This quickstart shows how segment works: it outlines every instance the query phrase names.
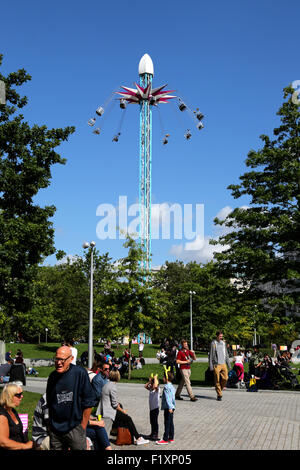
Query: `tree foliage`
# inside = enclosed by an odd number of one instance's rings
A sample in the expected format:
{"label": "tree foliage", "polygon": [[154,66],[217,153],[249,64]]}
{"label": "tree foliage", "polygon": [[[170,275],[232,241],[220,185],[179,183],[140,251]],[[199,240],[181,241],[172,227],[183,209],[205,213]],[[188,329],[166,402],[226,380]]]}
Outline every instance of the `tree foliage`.
{"label": "tree foliage", "polygon": [[254,307],[254,300],[246,300],[228,278],[222,276],[216,263],[210,262],[205,265],[194,262],[186,264],[178,262],[166,262],[165,266],[156,275],[156,285],[168,296],[169,306],[167,320],[163,326],[163,336],[173,339],[179,340],[184,337],[190,339],[190,291],[195,292],[192,297],[192,312],[193,336],[202,347],[206,348],[218,329],[222,329],[228,341],[235,343],[237,339],[246,343],[250,342],[253,335],[254,321],[252,314]]}
{"label": "tree foliage", "polygon": [[229,246],[223,252],[214,254],[221,270],[225,276],[238,279],[250,296],[261,301],[261,305],[270,308],[274,314],[282,317],[287,313],[295,313],[299,305],[300,279],[299,265],[300,261],[300,245],[299,241],[300,225],[300,107],[292,100],[293,88],[287,86],[284,90],[284,102],[278,112],[281,121],[280,126],[273,131],[273,138],[262,134],[263,147],[256,151],[251,149],[246,160],[246,166],[251,169],[240,177],[240,184],[228,186],[234,198],[238,199],[243,196],[249,197],[250,201],[249,207],[236,208],[223,220],[214,220],[218,224],[224,225],[231,230],[217,242]]}
{"label": "tree foliage", "polygon": [[[24,119],[23,115],[18,113],[27,103],[27,97],[21,97],[15,89],[32,79],[23,68],[6,76],[0,74],[0,79],[5,83],[7,104],[0,104],[0,304],[11,313],[15,311],[28,311],[32,296],[31,288],[38,264],[46,257],[54,253],[54,231],[50,220],[56,211],[54,206],[41,207],[33,201],[40,189],[48,187],[51,179],[51,168],[55,163],[64,164],[65,160],[54,150],[74,132],[74,127],[49,129],[45,126],[34,125],[30,126]],[[0,66],[3,60],[0,54]]]}
{"label": "tree foliage", "polygon": [[[107,324],[111,325],[114,332],[117,332],[119,336],[128,336],[129,340],[129,351],[131,352],[132,338],[142,331],[146,332],[153,337],[161,327],[165,319],[167,303],[165,296],[161,291],[154,286],[151,272],[145,272],[141,267],[144,255],[142,250],[132,238],[128,237],[123,246],[128,249],[127,255],[116,263],[115,268],[115,276],[107,288],[103,299],[102,308],[103,328]],[[131,372],[131,364],[129,364],[129,379]]]}

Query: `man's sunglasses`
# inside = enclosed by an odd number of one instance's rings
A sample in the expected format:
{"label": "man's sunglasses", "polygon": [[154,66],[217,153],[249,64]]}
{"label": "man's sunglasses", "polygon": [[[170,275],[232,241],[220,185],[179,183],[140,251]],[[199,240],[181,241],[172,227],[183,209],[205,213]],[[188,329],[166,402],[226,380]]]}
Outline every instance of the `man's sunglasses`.
{"label": "man's sunglasses", "polygon": [[20,398],[23,396],[23,393],[22,392],[14,394],[15,397]]}

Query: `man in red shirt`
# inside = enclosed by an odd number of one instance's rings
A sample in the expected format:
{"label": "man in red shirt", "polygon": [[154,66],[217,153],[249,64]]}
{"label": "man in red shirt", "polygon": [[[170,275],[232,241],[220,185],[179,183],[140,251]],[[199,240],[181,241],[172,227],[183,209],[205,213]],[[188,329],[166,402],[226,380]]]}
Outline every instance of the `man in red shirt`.
{"label": "man in red shirt", "polygon": [[188,349],[188,344],[186,340],[182,340],[182,349],[177,353],[176,363],[180,366],[181,380],[178,385],[175,396],[176,400],[184,400],[180,396],[183,386],[185,385],[187,389],[191,401],[197,401],[197,399],[194,395],[192,389],[190,381],[191,369],[191,362],[196,359],[194,351]]}

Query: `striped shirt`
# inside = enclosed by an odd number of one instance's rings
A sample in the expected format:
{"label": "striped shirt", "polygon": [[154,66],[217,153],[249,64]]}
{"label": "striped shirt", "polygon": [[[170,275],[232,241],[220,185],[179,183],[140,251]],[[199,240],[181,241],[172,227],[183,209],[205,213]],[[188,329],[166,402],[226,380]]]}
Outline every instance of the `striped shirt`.
{"label": "striped shirt", "polygon": [[33,417],[32,436],[33,441],[40,445],[43,440],[48,436],[48,432],[47,428],[49,419],[49,412],[46,400],[46,393],[40,399],[35,409]]}

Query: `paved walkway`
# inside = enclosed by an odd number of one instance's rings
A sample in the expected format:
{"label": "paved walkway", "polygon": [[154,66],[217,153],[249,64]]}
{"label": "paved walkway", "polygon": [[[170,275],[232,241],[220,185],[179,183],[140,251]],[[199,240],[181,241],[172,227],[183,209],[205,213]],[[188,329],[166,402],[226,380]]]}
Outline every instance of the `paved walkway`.
{"label": "paved walkway", "polygon": [[[183,401],[176,401],[176,411],[174,416],[175,430],[175,443],[164,446],[159,446],[154,443],[138,447],[139,450],[166,450],[170,451],[191,450],[300,450],[300,392],[284,391],[260,391],[256,393],[249,393],[244,390],[230,389],[225,390],[221,402],[217,402],[214,388],[193,387],[194,392],[199,401],[191,403],[185,389],[183,391]],[[138,431],[142,434],[150,434],[148,399],[148,393],[142,384],[130,384],[118,383],[117,387],[119,400],[133,419]],[[44,393],[46,386],[46,379],[27,379],[26,390]],[[135,450],[136,446],[113,446],[114,449],[123,450]],[[160,412],[159,418],[160,434],[161,438],[163,431],[163,412]]]}

